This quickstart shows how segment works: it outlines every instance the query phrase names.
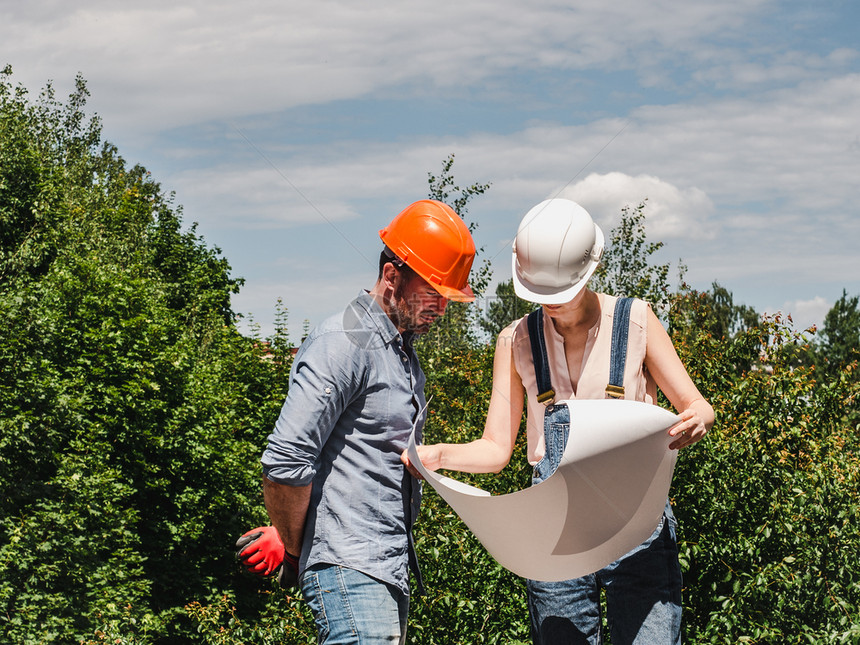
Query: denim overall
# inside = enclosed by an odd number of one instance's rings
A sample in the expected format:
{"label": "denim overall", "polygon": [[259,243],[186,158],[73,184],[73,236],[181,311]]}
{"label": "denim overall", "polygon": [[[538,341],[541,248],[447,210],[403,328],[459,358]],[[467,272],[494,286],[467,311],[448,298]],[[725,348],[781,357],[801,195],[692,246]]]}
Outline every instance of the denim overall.
{"label": "denim overall", "polygon": [[[677,552],[674,515],[667,499],[664,514],[654,532],[645,542],[600,571],[580,578],[558,582],[526,581],[533,645],[598,645],[603,642],[601,622],[601,589],[605,589],[608,625],[613,645],[680,645],[681,603],[681,573]],[[538,400],[546,405],[544,420],[545,455],[534,468],[532,484],[539,483],[551,475],[559,465],[570,431],[570,411],[566,404],[555,404],[543,332],[543,315],[540,309],[528,316],[528,323],[538,390]],[[630,298],[618,298],[614,315],[609,384],[606,389],[608,398],[624,398],[623,377],[629,327]]]}

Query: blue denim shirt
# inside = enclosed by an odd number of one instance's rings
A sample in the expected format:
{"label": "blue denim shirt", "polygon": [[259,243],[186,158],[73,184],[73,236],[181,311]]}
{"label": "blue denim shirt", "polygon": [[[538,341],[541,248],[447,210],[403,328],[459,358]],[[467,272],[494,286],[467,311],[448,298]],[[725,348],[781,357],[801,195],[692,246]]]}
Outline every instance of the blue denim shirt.
{"label": "blue denim shirt", "polygon": [[401,335],[386,314],[367,292],[363,292],[341,313],[330,318],[314,329],[302,344],[293,363],[288,394],[261,460],[265,476],[274,482],[296,486],[313,484],[300,561],[300,570],[319,563],[337,564],[354,569],[396,586],[408,595],[412,524],[419,511],[421,485],[409,475],[399,459],[418,414],[418,429],[424,428],[424,375],[409,338]]}

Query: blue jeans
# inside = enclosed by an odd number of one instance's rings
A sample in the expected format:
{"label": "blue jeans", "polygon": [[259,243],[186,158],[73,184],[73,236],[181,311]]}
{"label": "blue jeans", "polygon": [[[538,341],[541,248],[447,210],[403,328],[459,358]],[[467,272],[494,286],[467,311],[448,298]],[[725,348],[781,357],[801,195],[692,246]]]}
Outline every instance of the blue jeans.
{"label": "blue jeans", "polygon": [[378,643],[396,643],[401,645],[405,642],[409,597],[394,586],[384,583],[358,571],[336,565],[320,564],[311,567],[302,574],[301,591],[313,614],[318,632],[318,644],[323,645],[374,645]]}
{"label": "blue jeans", "polygon": [[[601,590],[605,588],[607,620],[613,645],[680,645],[681,609],[681,574],[676,541],[676,522],[668,501],[663,516],[653,533],[645,542],[600,571],[580,578],[558,582],[527,581],[528,599],[534,645],[598,645],[603,642],[601,631]],[[535,468],[534,483],[544,480],[557,468],[569,434],[569,411],[566,405],[551,405],[545,411],[545,432],[546,456]]]}

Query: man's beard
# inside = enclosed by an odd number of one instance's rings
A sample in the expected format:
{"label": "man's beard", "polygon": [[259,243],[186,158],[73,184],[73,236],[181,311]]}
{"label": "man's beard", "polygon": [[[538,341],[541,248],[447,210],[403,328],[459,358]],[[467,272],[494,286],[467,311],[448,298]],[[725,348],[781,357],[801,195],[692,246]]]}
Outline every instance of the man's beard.
{"label": "man's beard", "polygon": [[416,334],[423,334],[429,331],[430,326],[439,316],[436,312],[429,310],[414,311],[409,305],[404,295],[405,285],[402,281],[395,288],[393,295],[393,304],[392,313],[394,313],[395,318],[394,322],[397,327],[409,332]]}

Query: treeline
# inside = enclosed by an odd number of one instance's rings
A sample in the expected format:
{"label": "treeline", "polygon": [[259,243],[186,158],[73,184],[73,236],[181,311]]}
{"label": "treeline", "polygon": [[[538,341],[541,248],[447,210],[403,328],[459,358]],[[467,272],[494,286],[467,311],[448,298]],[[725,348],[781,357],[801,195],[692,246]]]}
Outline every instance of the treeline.
{"label": "treeline", "polygon": [[[260,490],[259,456],[286,391],[291,352],[283,307],[271,338],[238,334],[229,298],[242,286],[219,251],[182,223],[182,211],[141,166],[128,166],[113,146],[101,140],[100,122],[85,115],[87,89],[81,78],[68,101],[58,102],[49,85],[36,100],[14,85],[8,68],[0,74],[0,526],[0,643],[178,643],[313,643],[316,635],[302,602],[267,581],[248,576],[235,564],[232,544],[240,533],[266,521]],[[660,244],[646,241],[643,204],[624,211],[597,281],[603,289],[647,298],[663,316],[684,361],[717,412],[718,424],[705,440],[681,454],[671,492],[678,516],[685,585],[685,640],[697,643],[835,643],[860,641],[860,527],[856,349],[860,343],[858,299],[845,293],[830,312],[821,333],[799,331],[784,317],[760,317],[716,283],[705,293],[670,284],[668,267],[650,262]],[[441,499],[428,489],[416,535],[428,594],[413,599],[408,642],[425,645],[528,642],[528,622],[523,582],[497,565]],[[529,309],[503,283],[487,312],[458,308],[419,344],[432,401],[426,440],[465,441],[480,435],[488,403],[493,351],[486,338]],[[429,195],[456,205],[461,214],[489,185],[455,186],[450,157],[430,180]],[[510,466],[499,476],[456,476],[496,493],[526,486],[531,476],[520,445]],[[489,267],[484,263],[477,283],[486,288]]]}

